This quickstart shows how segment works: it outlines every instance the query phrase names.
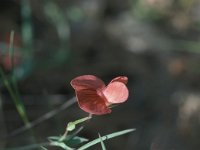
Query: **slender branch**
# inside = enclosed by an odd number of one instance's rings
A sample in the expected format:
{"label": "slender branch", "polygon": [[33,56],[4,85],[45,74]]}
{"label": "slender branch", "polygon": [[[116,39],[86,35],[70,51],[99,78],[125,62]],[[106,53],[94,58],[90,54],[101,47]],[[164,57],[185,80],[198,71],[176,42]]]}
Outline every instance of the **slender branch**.
{"label": "slender branch", "polygon": [[13,90],[9,81],[1,67],[0,68],[0,74],[4,83],[4,84],[8,91],[10,95],[10,96],[14,102],[17,110],[21,118],[25,125],[26,126],[28,127],[29,125],[29,121],[25,111],[25,108],[21,100],[17,97],[16,96],[14,91]]}
{"label": "slender branch", "polygon": [[75,99],[75,97],[71,98],[71,99],[67,101],[58,108],[51,111],[47,113],[35,120],[31,122],[30,122],[29,126],[24,126],[20,128],[19,128],[11,133],[11,134],[1,137],[0,138],[1,139],[12,137],[24,132],[29,129],[34,127],[39,124],[53,117],[59,113],[72,105],[76,102]]}
{"label": "slender branch", "polygon": [[[66,128],[64,133],[59,140],[59,141],[63,141],[67,136],[69,131],[70,131],[74,130],[76,125],[89,120],[92,118],[92,114],[89,114],[89,116],[84,118],[79,119],[73,122],[68,123],[67,127]],[[72,124],[72,128],[71,126]],[[69,127],[70,125],[70,129]]]}
{"label": "slender branch", "polygon": [[67,136],[68,132],[67,127],[65,131],[65,132],[59,140],[59,141],[63,141]]}

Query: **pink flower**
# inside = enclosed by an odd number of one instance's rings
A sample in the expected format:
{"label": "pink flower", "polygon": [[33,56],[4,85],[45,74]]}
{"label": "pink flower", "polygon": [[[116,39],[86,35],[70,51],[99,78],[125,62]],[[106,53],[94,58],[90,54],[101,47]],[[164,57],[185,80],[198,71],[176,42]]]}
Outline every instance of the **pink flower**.
{"label": "pink flower", "polygon": [[126,86],[126,84],[128,80],[128,78],[124,76],[121,76],[114,78],[106,87],[103,81],[97,77],[92,75],[84,75],[74,78],[71,82],[72,86],[75,90],[78,103],[81,109],[91,114],[101,115],[106,114],[111,112],[111,110],[109,107],[113,104],[121,103],[125,102],[128,98],[129,92]]}

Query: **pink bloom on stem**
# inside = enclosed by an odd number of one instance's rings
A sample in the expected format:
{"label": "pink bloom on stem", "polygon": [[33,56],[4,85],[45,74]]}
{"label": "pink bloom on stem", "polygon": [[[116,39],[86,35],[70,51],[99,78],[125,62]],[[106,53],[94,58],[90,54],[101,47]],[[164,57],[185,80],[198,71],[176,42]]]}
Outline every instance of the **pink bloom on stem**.
{"label": "pink bloom on stem", "polygon": [[120,76],[115,78],[106,86],[102,80],[95,76],[91,75],[84,75],[74,78],[71,82],[72,86],[75,90],[78,103],[81,109],[91,114],[100,115],[111,113],[111,109],[108,107],[112,105],[112,104],[116,104],[125,102],[128,98],[129,92],[126,85],[128,78],[124,76]]}

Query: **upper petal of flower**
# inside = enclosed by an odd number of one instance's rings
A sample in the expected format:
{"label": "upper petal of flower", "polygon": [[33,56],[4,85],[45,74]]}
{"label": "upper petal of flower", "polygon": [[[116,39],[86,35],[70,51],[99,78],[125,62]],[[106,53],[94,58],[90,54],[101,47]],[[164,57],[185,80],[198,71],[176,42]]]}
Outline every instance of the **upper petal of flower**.
{"label": "upper petal of flower", "polygon": [[103,93],[106,98],[107,101],[112,104],[113,103],[120,103],[125,102],[128,98],[129,92],[126,86],[123,82],[114,81],[114,82],[109,83],[107,87],[103,90]]}
{"label": "upper petal of flower", "polygon": [[81,109],[91,114],[100,115],[106,114],[111,112],[111,110],[107,107],[104,99],[100,96],[99,96],[95,90],[83,89],[85,90],[76,91],[76,95],[77,97],[78,103]]}
{"label": "upper petal of flower", "polygon": [[129,79],[125,76],[120,76],[115,78],[109,83],[115,82],[116,81],[121,82],[125,84],[127,84],[128,80]]}
{"label": "upper petal of flower", "polygon": [[102,80],[95,76],[91,75],[82,75],[84,76],[80,76],[75,78],[71,81],[71,84],[74,89],[79,91],[80,90],[87,89],[91,89],[96,90],[102,88],[106,87],[105,86],[104,82]]}

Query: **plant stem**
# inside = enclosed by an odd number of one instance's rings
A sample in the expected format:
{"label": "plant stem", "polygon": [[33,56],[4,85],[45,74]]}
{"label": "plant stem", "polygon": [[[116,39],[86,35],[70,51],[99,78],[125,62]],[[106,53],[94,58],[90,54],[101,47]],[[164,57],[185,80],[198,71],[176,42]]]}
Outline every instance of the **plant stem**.
{"label": "plant stem", "polygon": [[59,141],[63,141],[67,136],[68,133],[67,126],[65,132],[59,140]]}
{"label": "plant stem", "polygon": [[18,112],[23,121],[25,125],[25,126],[29,126],[29,123],[28,118],[26,114],[24,106],[20,99],[17,97],[16,96],[6,76],[1,68],[0,69],[0,74],[2,77],[2,81],[3,79],[4,84],[6,87],[10,95],[14,102]]}

